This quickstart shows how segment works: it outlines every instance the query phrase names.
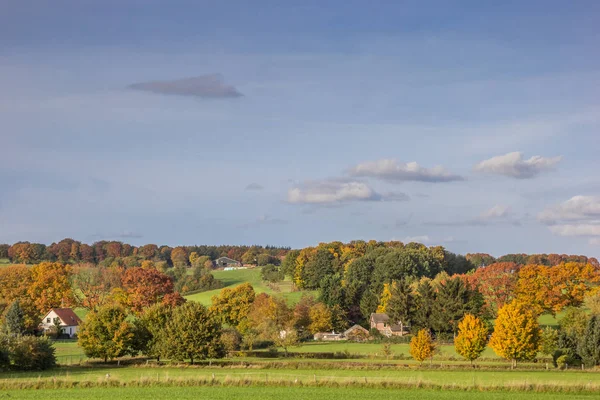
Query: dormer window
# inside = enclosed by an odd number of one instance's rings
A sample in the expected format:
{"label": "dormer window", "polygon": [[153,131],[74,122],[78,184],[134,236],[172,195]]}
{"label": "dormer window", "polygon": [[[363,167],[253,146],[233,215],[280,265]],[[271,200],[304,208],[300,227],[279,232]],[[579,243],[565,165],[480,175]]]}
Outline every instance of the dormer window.
{"label": "dormer window", "polygon": [[51,323],[51,318],[47,318],[46,322],[49,323]]}

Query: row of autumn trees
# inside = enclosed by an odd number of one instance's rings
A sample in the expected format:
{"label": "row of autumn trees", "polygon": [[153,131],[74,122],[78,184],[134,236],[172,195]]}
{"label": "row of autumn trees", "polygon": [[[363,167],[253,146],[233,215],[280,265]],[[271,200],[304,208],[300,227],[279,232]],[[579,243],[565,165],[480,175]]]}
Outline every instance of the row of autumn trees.
{"label": "row of autumn trees", "polygon": [[55,262],[75,264],[81,263],[102,264],[107,266],[115,262],[122,266],[129,266],[133,263],[139,264],[140,260],[150,260],[156,262],[164,262],[171,266],[191,266],[190,256],[194,253],[198,256],[206,256],[210,260],[214,260],[220,257],[228,257],[247,264],[253,264],[266,265],[282,258],[287,254],[290,248],[269,246],[235,246],[229,245],[211,246],[207,245],[170,247],[165,245],[148,244],[141,246],[135,246],[118,241],[99,241],[90,245],[68,238],[47,246],[41,243],[19,242],[11,245],[5,244],[0,244],[0,259],[8,259],[11,263],[34,264],[45,262]]}
{"label": "row of autumn trees", "polygon": [[[177,305],[183,302],[182,296],[176,291],[173,278],[155,268],[148,262],[144,266],[125,269],[119,268],[95,268],[75,267],[59,263],[42,263],[29,267],[22,265],[14,265],[0,268],[0,311],[4,317],[16,303],[23,317],[22,333],[33,333],[39,324],[41,317],[53,308],[78,306],[93,310],[108,304],[118,304],[133,311],[138,312],[151,305],[158,303]],[[194,275],[186,275],[186,279],[194,279]]]}
{"label": "row of autumn trees", "polygon": [[[589,367],[600,366],[600,297],[588,312],[577,308],[570,308],[560,322],[557,330],[551,327],[541,329],[538,320],[538,315],[530,305],[517,300],[505,304],[499,309],[497,318],[492,330],[482,319],[470,314],[465,314],[458,324],[458,331],[454,343],[457,353],[472,363],[479,357],[488,345],[501,357],[510,361],[514,367],[518,361],[526,361],[535,359],[539,353],[551,357],[556,367],[566,368],[583,364]],[[432,358],[437,348],[437,344],[427,329],[421,329],[410,341],[410,354],[419,362]]]}
{"label": "row of autumn trees", "polygon": [[179,305],[167,304],[158,302],[148,307],[137,310],[117,304],[106,304],[89,313],[85,322],[80,326],[78,341],[87,356],[107,360],[128,355],[141,354],[148,357],[163,358],[180,361],[223,357],[226,353],[244,348],[251,351],[258,346],[269,345],[281,347],[287,352],[288,348],[299,343],[300,339],[308,334],[330,329],[335,326],[342,329],[347,322],[336,317],[335,310],[328,309],[324,304],[316,302],[312,297],[306,296],[292,309],[282,298],[261,293],[257,295],[251,285],[246,283],[232,289],[227,288],[212,299],[212,305],[208,308],[196,302],[186,302]]}
{"label": "row of autumn trees", "polygon": [[555,313],[567,307],[581,305],[586,293],[598,283],[598,260],[582,256],[552,255],[509,255],[499,258],[521,261],[539,261],[547,264],[520,264],[513,261],[499,262],[489,255],[473,254],[463,256],[452,253],[440,246],[428,247],[417,243],[355,241],[345,244],[340,242],[322,243],[317,246],[290,251],[282,262],[279,273],[293,280],[298,288],[318,290],[320,300],[330,307],[337,306],[353,322],[365,321],[373,311],[386,312],[392,317],[416,328],[426,327],[437,332],[456,332],[457,321],[467,312],[491,318],[495,317],[500,307],[516,297],[533,305],[538,313],[548,312]]}

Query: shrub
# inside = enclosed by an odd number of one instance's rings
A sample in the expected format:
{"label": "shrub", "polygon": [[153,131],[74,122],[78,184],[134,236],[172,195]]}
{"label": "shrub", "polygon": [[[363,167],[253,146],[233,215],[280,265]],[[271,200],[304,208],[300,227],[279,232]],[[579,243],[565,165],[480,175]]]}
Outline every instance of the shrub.
{"label": "shrub", "polygon": [[227,353],[231,353],[235,351],[240,350],[241,340],[241,336],[237,330],[230,328],[223,330],[221,334],[221,341]]}
{"label": "shrub", "polygon": [[280,268],[272,264],[268,264],[263,267],[261,272],[262,280],[272,282],[281,282],[284,278],[284,273]]}
{"label": "shrub", "polygon": [[10,351],[10,358],[15,369],[24,370],[43,370],[51,368],[56,365],[55,349],[50,341],[46,337],[20,336],[11,340]]}

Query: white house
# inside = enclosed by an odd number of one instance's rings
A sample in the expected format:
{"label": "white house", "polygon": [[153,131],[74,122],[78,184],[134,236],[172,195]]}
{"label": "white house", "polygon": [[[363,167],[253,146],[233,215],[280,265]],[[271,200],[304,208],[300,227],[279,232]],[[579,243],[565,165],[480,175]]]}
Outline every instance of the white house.
{"label": "white house", "polygon": [[55,321],[56,319],[60,320],[60,326],[62,330],[62,334],[65,334],[71,337],[76,334],[80,323],[83,321],[79,318],[71,308],[53,308],[45,315],[39,327],[45,332],[51,331],[55,326]]}

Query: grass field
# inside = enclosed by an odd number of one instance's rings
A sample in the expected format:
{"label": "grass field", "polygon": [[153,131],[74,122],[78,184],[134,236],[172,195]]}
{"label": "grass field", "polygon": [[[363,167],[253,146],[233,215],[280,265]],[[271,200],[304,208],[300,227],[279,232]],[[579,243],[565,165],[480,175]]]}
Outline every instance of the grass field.
{"label": "grass field", "polygon": [[[298,347],[291,348],[290,351],[295,352],[347,352],[351,354],[368,355],[372,355],[384,358],[382,351],[383,344],[371,343],[337,342],[307,342]],[[463,359],[455,351],[454,345],[440,345],[438,355],[433,359],[442,358],[455,357],[459,359]],[[409,347],[409,343],[404,344],[391,344],[393,355],[398,356],[402,354],[410,358]],[[487,358],[500,359],[489,346],[482,354],[481,358]]]}
{"label": "grass field", "polygon": [[[278,289],[274,290],[261,280],[261,268],[254,268],[252,269],[225,271],[221,270],[213,271],[214,277],[222,281],[226,287],[233,288],[243,283],[249,282],[253,287],[256,293],[266,293],[272,295],[281,295],[291,304],[298,302],[302,295],[308,293],[317,294],[313,291],[293,291],[293,286],[291,281],[284,281],[274,286]],[[219,293],[221,289],[208,291],[185,296],[188,300],[196,301],[206,305],[211,304],[211,298]]]}
{"label": "grass field", "polygon": [[475,388],[489,390],[499,389],[522,390],[533,385],[539,390],[557,391],[600,390],[600,376],[599,372],[544,370],[537,371],[523,370],[476,370],[434,369],[411,367],[404,367],[380,369],[375,368],[329,369],[311,368],[307,367],[288,369],[282,368],[260,369],[249,367],[112,367],[64,367],[56,370],[26,373],[0,373],[0,389],[15,387],[28,383],[37,387],[52,386],[59,382],[63,387],[69,384],[83,385],[87,382],[93,386],[109,379],[114,385],[131,386],[139,385],[170,386],[194,386],[214,380],[215,384],[221,384],[234,386],[242,384],[260,385],[265,383],[283,385],[294,383],[307,385],[352,386],[376,385],[395,387],[412,387],[461,389],[465,390]]}
{"label": "grass field", "polygon": [[28,400],[39,399],[43,392],[43,397],[68,398],[83,400],[89,400],[122,399],[126,400],[141,399],[165,400],[176,399],[182,400],[211,399],[218,400],[241,399],[279,400],[287,396],[291,395],[299,399],[328,400],[340,398],[347,400],[363,400],[367,399],[390,400],[395,399],[412,400],[423,399],[444,400],[449,399],[480,400],[495,400],[504,399],[508,396],[513,400],[562,399],[584,400],[598,398],[596,393],[579,394],[569,393],[485,392],[471,391],[471,392],[444,390],[422,390],[358,388],[300,387],[227,387],[210,386],[206,387],[170,387],[86,388],[43,390],[12,390],[0,392],[0,398],[10,398]]}

